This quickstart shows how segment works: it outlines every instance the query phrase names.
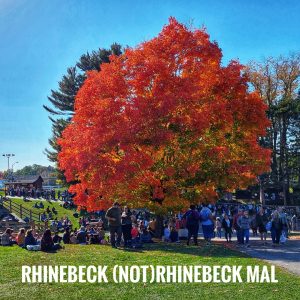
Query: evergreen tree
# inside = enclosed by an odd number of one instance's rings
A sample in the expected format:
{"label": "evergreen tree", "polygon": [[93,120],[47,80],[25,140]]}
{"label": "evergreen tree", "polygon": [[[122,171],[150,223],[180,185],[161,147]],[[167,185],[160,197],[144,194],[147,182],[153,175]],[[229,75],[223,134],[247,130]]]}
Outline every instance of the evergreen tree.
{"label": "evergreen tree", "polygon": [[[74,67],[68,68],[66,73],[59,82],[57,90],[51,90],[51,94],[48,97],[50,104],[44,105],[43,106],[50,115],[48,116],[52,123],[52,135],[49,141],[50,148],[45,149],[45,153],[50,161],[56,163],[57,161],[57,156],[60,151],[60,147],[57,143],[57,139],[61,137],[61,133],[69,123],[73,114],[75,97],[78,91],[86,78],[86,72],[92,70],[98,70],[99,72],[102,63],[109,63],[109,55],[120,55],[122,52],[121,45],[115,43],[108,49],[100,48],[96,51],[88,52],[82,55]],[[64,180],[63,174],[59,172],[59,178]]]}

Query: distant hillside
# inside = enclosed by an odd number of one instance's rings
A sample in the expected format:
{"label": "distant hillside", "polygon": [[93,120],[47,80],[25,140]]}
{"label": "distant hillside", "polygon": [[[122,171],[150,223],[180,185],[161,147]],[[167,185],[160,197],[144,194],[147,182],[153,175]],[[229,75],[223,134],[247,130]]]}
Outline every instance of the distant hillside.
{"label": "distant hillside", "polygon": [[56,170],[54,167],[50,166],[43,166],[35,164],[34,164],[30,166],[26,166],[23,168],[14,172],[14,176],[29,176],[40,175],[43,177],[56,177]]}

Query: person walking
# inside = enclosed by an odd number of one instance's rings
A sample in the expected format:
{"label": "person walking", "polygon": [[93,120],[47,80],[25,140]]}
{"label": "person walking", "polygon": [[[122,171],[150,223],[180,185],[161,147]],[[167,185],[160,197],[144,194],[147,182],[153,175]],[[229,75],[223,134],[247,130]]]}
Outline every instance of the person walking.
{"label": "person walking", "polygon": [[231,242],[232,232],[232,218],[231,220],[227,214],[225,214],[223,219],[222,222],[222,226],[224,230],[226,240],[228,241],[226,242]]}
{"label": "person walking", "polygon": [[[121,213],[120,206],[118,202],[114,202],[113,206],[107,210],[106,214],[105,216],[108,221],[109,226],[110,236],[111,245],[114,249],[120,246],[122,233],[121,222]],[[116,234],[117,236],[117,241],[116,238]]]}
{"label": "person walking", "polygon": [[260,235],[261,241],[264,241],[264,244],[266,244],[267,231],[266,226],[268,222],[268,217],[263,207],[260,207],[259,211],[256,216],[256,224],[257,224]]}

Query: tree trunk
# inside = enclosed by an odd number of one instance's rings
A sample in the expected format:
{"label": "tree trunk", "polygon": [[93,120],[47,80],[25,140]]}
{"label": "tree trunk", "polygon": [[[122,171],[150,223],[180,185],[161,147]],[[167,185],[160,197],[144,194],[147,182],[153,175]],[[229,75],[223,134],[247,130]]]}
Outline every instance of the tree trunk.
{"label": "tree trunk", "polygon": [[156,218],[155,234],[156,239],[157,238],[161,238],[163,234],[163,216],[161,215],[157,215]]}
{"label": "tree trunk", "polygon": [[274,179],[276,183],[277,182],[279,181],[278,175],[278,171],[277,154],[277,141],[278,133],[276,127],[275,120],[272,120],[273,139],[272,144],[272,165],[271,165],[273,181]]}
{"label": "tree trunk", "polygon": [[265,205],[265,201],[264,192],[263,185],[260,179],[259,181],[260,185],[259,183],[260,191],[260,203],[263,205]]}

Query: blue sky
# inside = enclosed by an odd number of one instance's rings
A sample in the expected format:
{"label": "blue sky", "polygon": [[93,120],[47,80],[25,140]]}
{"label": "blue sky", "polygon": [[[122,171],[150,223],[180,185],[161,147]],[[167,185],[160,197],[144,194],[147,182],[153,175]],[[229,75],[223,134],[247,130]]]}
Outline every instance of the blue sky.
{"label": "blue sky", "polygon": [[205,26],[212,39],[217,41],[223,52],[225,63],[232,59],[238,59],[243,63],[268,56],[276,56],[300,50],[300,1],[236,0],[193,1],[139,0],[132,1],[126,0],[105,1],[85,0],[0,0],[0,170],[7,169],[7,162],[2,153],[13,153],[17,156],[11,162],[19,162],[14,168],[19,168],[32,163],[46,165],[50,164],[43,152],[51,132],[51,125],[43,108],[51,89],[56,89],[58,82],[69,66],[73,66],[82,53],[102,47],[107,47],[114,42],[126,45],[133,46],[158,34],[171,15],[185,23],[193,22],[194,26]]}

